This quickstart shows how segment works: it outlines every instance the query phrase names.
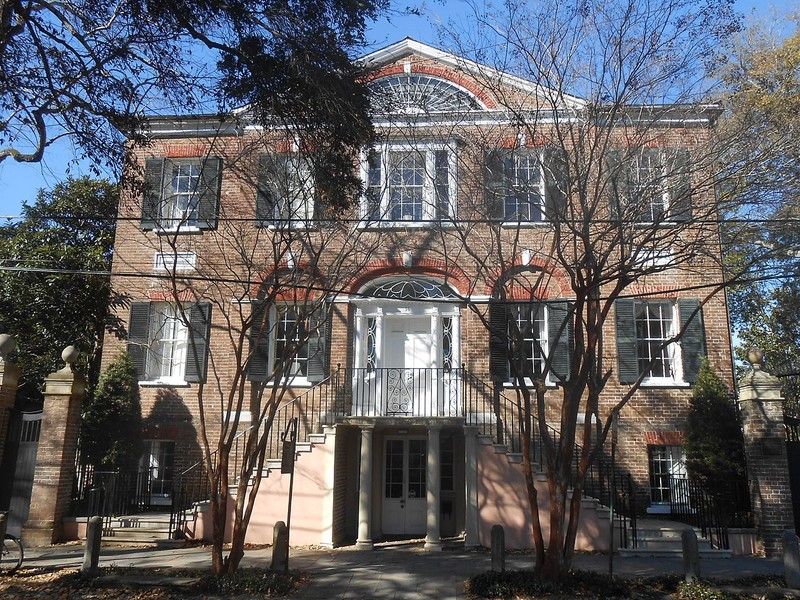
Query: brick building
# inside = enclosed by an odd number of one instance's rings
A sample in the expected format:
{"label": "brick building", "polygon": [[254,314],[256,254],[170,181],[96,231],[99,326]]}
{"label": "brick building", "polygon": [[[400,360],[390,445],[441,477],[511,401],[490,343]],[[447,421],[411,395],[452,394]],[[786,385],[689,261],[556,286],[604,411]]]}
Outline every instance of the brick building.
{"label": "brick building", "polygon": [[[129,189],[120,206],[112,283],[132,304],[117,315],[127,324],[128,340],[106,339],[105,362],[127,347],[139,369],[148,451],[141,464],[151,472],[151,503],[170,503],[182,478],[202,467],[200,405],[209,438],[247,429],[275,411],[271,448],[291,416],[300,416],[293,542],[335,544],[354,540],[364,547],[391,535],[426,535],[427,546],[436,549],[444,537],[466,533],[468,543],[487,543],[491,525],[505,523],[511,547],[530,545],[530,527],[521,472],[517,407],[519,382],[544,381],[548,416],[558,424],[566,383],[589,363],[580,353],[590,316],[576,289],[604,308],[601,349],[592,372],[610,374],[596,407],[581,405],[579,422],[604,422],[613,407],[637,386],[619,418],[618,465],[637,482],[641,511],[669,511],[670,477],[683,469],[683,432],[691,389],[702,355],[730,382],[732,367],[725,298],[704,285],[722,280],[712,178],[706,148],[718,111],[710,106],[627,106],[599,110],[574,98],[407,39],[367,56],[379,143],[364,152],[360,165],[366,192],[347,213],[330,214],[314,181],[313,154],[284,129],[256,127],[244,112],[235,115],[151,118],[152,144],[131,149],[146,186]],[[249,539],[262,542],[285,509],[286,478],[268,461]],[[601,548],[606,533],[591,535],[588,520],[579,545]],[[202,536],[202,504],[189,530]]]}

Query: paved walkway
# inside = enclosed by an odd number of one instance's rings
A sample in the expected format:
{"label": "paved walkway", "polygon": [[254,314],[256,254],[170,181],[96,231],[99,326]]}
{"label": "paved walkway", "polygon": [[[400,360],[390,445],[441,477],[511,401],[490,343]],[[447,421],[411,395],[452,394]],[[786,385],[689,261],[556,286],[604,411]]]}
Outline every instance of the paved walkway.
{"label": "paved walkway", "polygon": [[[381,544],[372,552],[344,548],[332,550],[299,548],[290,551],[290,568],[310,571],[313,576],[310,585],[294,598],[306,600],[338,598],[345,599],[370,598],[414,600],[419,599],[464,599],[464,582],[469,576],[488,570],[491,562],[489,553],[485,551],[448,550],[434,554],[423,551],[420,543]],[[111,546],[102,548],[100,566],[137,567],[185,567],[208,568],[210,564],[210,551],[208,547],[171,548],[167,549],[116,547]],[[702,576],[731,579],[754,574],[783,574],[783,566],[781,561],[752,557],[737,557],[728,559],[701,559]],[[24,567],[80,567],[83,559],[83,548],[77,544],[27,549]],[[615,556],[613,562],[614,574],[625,577],[657,575],[683,572],[681,559],[625,558]],[[576,569],[608,573],[608,556],[600,554],[578,554],[572,565]],[[271,549],[247,549],[242,565],[268,568],[271,558]],[[519,569],[531,566],[531,555],[513,554],[507,557],[507,569]]]}

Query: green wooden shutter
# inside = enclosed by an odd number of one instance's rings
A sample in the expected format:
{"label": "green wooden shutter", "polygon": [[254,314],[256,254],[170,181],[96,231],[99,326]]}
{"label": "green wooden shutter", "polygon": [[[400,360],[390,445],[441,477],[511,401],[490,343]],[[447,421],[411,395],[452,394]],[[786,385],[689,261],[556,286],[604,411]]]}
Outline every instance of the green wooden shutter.
{"label": "green wooden shutter", "polygon": [[485,204],[488,218],[501,221],[504,217],[505,208],[506,180],[507,176],[506,167],[506,153],[494,149],[490,150],[488,149],[484,151],[484,178]]}
{"label": "green wooden shutter", "polygon": [[248,371],[248,379],[252,381],[256,381],[263,382],[268,380],[270,372],[269,354],[270,332],[269,324],[264,325],[265,318],[268,318],[268,307],[262,302],[252,302],[251,307],[252,315],[249,333],[250,345],[250,359]]}
{"label": "green wooden shutter", "polygon": [[683,298],[679,300],[679,312],[681,327],[684,332],[681,341],[684,382],[695,383],[701,362],[706,353],[705,342],[705,334],[702,309],[689,321],[692,314],[700,304],[699,299]]}
{"label": "green wooden shutter", "polygon": [[489,362],[490,378],[497,382],[505,382],[509,381],[508,346],[509,342],[508,335],[507,308],[505,304],[493,299],[489,304],[489,324],[490,328],[489,345]]}
{"label": "green wooden shutter", "polygon": [[221,180],[222,160],[217,157],[210,157],[203,160],[201,165],[200,179],[198,193],[199,195],[198,199],[197,226],[201,229],[215,229],[217,225],[217,220],[221,188]]}
{"label": "green wooden shutter", "polygon": [[273,153],[264,153],[259,156],[259,161],[257,181],[256,214],[257,226],[263,226],[268,225],[274,222],[275,218],[276,207],[278,200],[278,191],[275,185],[276,173],[275,165],[277,156]]}
{"label": "green wooden shutter", "polygon": [[638,379],[639,375],[637,344],[635,318],[635,303],[633,299],[618,299],[615,303],[616,332],[618,372],[620,383],[633,383]]}
{"label": "green wooden shutter", "polygon": [[547,319],[548,335],[548,342],[550,357],[550,366],[552,371],[563,380],[568,377],[570,369],[570,356],[574,341],[574,331],[569,303],[565,301],[547,303],[548,311]]}
{"label": "green wooden shutter", "polygon": [[308,381],[314,383],[322,381],[325,377],[327,372],[328,359],[327,354],[328,349],[329,317],[325,305],[309,316],[309,329],[310,333],[308,342],[308,354],[307,377]]}
{"label": "green wooden shutter", "polygon": [[563,220],[566,216],[568,196],[568,165],[566,152],[563,148],[549,147],[544,150],[543,157],[545,184],[545,218],[550,221]]}
{"label": "green wooden shutter", "polygon": [[189,344],[187,355],[185,373],[185,381],[193,383],[205,382],[207,369],[211,320],[211,304],[207,302],[201,302],[191,306],[189,310]]}
{"label": "green wooden shutter", "polygon": [[127,350],[133,364],[136,369],[139,381],[146,380],[147,375],[146,371],[148,356],[148,350],[150,319],[150,314],[151,302],[131,302],[130,313],[128,325],[128,335]]}
{"label": "green wooden shutter", "polygon": [[164,171],[166,161],[162,158],[150,158],[145,161],[144,183],[142,207],[141,222],[141,230],[152,230],[158,227],[160,220],[160,211],[162,200]]}
{"label": "green wooden shutter", "polygon": [[616,149],[614,150],[608,150],[605,155],[607,166],[608,181],[607,186],[609,198],[609,210],[610,218],[614,220],[619,219],[624,211],[622,210],[628,194],[627,178],[623,168],[624,151]]}
{"label": "green wooden shutter", "polygon": [[670,149],[667,162],[669,178],[672,183],[670,190],[670,202],[669,219],[676,222],[686,222],[692,219],[692,194],[690,160],[689,152],[687,148]]}

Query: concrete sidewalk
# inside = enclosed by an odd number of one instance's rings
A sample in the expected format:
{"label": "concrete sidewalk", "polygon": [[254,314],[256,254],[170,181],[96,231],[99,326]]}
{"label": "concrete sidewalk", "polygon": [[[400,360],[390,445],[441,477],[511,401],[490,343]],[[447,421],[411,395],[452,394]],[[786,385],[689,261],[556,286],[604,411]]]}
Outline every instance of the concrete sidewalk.
{"label": "concrete sidewalk", "polygon": [[[293,598],[317,600],[335,598],[457,599],[464,598],[464,581],[472,575],[489,570],[491,559],[487,551],[446,550],[439,553],[429,553],[422,550],[421,543],[380,544],[374,551],[361,551],[348,547],[333,550],[321,549],[293,548],[290,554],[290,567],[312,573],[311,585]],[[101,553],[100,566],[135,567],[173,567],[210,568],[210,548],[194,547],[160,549],[104,546]],[[759,574],[783,574],[783,562],[755,557],[737,557],[728,559],[701,559],[701,576],[729,579]],[[51,568],[81,567],[84,549],[77,544],[42,548],[26,549],[24,568],[40,567]],[[648,576],[682,572],[682,561],[678,559],[640,558],[622,558],[615,555],[613,563],[614,574],[623,577]],[[608,556],[601,554],[577,554],[573,563],[573,569],[608,573],[609,563]],[[243,566],[268,568],[271,560],[271,548],[246,550]],[[532,556],[523,554],[512,554],[507,557],[507,569],[522,569],[531,567]]]}

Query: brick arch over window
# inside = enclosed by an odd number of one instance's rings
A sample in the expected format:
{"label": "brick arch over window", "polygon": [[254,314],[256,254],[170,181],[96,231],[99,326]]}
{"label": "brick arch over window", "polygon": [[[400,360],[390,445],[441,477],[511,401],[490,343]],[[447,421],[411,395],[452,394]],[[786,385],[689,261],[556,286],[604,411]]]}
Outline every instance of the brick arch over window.
{"label": "brick arch over window", "polygon": [[432,276],[443,280],[455,289],[456,293],[463,296],[469,293],[470,287],[469,280],[464,272],[456,267],[447,265],[442,261],[423,259],[408,267],[404,266],[401,259],[383,259],[385,260],[374,261],[367,265],[345,288],[351,293],[355,293],[362,289],[369,282],[380,277],[396,275],[413,275]]}
{"label": "brick arch over window", "polygon": [[292,267],[286,261],[282,261],[277,265],[267,270],[261,275],[261,281],[250,286],[250,296],[253,300],[258,299],[263,288],[270,284],[270,280],[277,275],[286,274],[290,281],[292,277],[297,279],[299,272],[306,277],[302,285],[294,286],[287,286],[285,290],[278,291],[275,295],[274,300],[279,301],[307,301],[317,298],[320,293],[319,289],[324,289],[325,282],[323,274],[309,262],[303,261]]}
{"label": "brick arch over window", "polygon": [[485,90],[479,87],[476,82],[455,70],[441,65],[431,65],[423,63],[411,62],[411,72],[406,72],[404,64],[396,64],[387,66],[370,75],[367,81],[374,81],[383,77],[406,74],[426,75],[447,81],[472,95],[485,109],[496,110],[498,105],[494,98]]}
{"label": "brick arch over window", "polygon": [[497,297],[500,289],[506,286],[506,300],[525,300],[531,298],[531,290],[519,285],[508,287],[508,282],[513,280],[518,275],[528,273],[536,278],[541,274],[542,284],[533,291],[533,297],[542,300],[567,297],[571,296],[571,290],[567,277],[558,269],[541,260],[535,258],[524,264],[521,257],[516,257],[512,263],[503,268],[497,268],[485,293],[491,297]]}

